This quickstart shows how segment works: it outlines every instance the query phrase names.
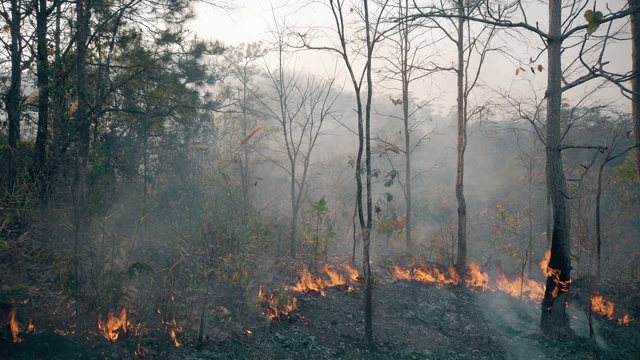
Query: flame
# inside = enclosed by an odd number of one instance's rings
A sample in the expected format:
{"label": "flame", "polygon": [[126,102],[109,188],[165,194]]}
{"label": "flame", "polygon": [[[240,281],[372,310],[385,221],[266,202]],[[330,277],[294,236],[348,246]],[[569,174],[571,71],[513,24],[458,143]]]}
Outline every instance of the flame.
{"label": "flame", "polygon": [[345,270],[348,272],[350,280],[353,282],[357,282],[362,280],[362,278],[359,273],[358,270],[348,264],[344,266]]}
{"label": "flame", "polygon": [[259,287],[258,302],[258,307],[264,315],[268,316],[272,320],[277,321],[289,318],[293,312],[297,310],[297,300],[294,296],[292,299],[286,298],[286,305],[282,304],[284,298],[281,295],[278,291],[272,291],[270,295],[263,294],[262,286]]}
{"label": "flame", "polygon": [[[297,284],[289,289],[300,293],[315,293],[322,296],[326,296],[325,288],[346,285],[346,281],[344,277],[336,271],[332,270],[328,265],[325,265],[323,271],[329,276],[329,280],[318,278],[314,280],[309,272],[305,269],[302,274],[301,279]],[[350,274],[350,277],[357,280],[359,276],[356,270],[348,266],[344,266]],[[353,290],[348,285],[346,291]]]}
{"label": "flame", "polygon": [[247,329],[245,330],[248,335],[252,335],[253,333],[251,330]]}
{"label": "flame", "polygon": [[99,330],[101,330],[103,337],[111,341],[116,341],[120,334],[120,329],[122,329],[123,334],[127,332],[128,323],[127,318],[127,311],[125,307],[121,312],[119,317],[114,316],[113,312],[109,312],[108,321],[105,323],[103,320],[102,315],[99,315],[98,322],[98,326]]}
{"label": "flame", "polygon": [[70,331],[66,331],[58,328],[55,328],[54,331],[55,332],[59,335],[62,336],[66,336],[70,334],[75,334],[75,332],[74,330]]}
{"label": "flame", "polygon": [[170,335],[176,347],[182,347],[182,345],[178,339],[176,334],[183,333],[183,331],[182,327],[178,324],[175,316],[174,315],[172,322],[172,327],[170,331]]}
{"label": "flame", "polygon": [[476,263],[472,262],[468,273],[469,277],[466,281],[466,285],[470,287],[480,288],[483,292],[489,289],[489,278],[487,272],[482,272]]}
{"label": "flame", "polygon": [[497,276],[496,282],[498,290],[502,291],[515,298],[521,298],[536,302],[541,301],[544,295],[544,287],[542,283],[527,277],[523,279],[517,278],[510,280],[502,273],[498,273]]}
{"label": "flame", "polygon": [[[495,282],[490,282],[488,273],[481,271],[479,266],[475,262],[471,262],[467,277],[464,282],[466,286],[484,291],[488,290],[505,292],[513,297],[538,302],[543,298],[544,292],[544,288],[543,283],[526,277],[523,279],[519,277],[510,279],[505,275],[498,271]],[[416,281],[426,283],[432,283],[441,286],[450,284],[455,285],[460,283],[460,277],[453,267],[449,269],[449,274],[445,275],[441,270],[423,267],[421,268],[415,267],[408,269],[403,269],[394,265],[391,269],[391,276],[398,280]]]}
{"label": "flame", "polygon": [[425,283],[437,283],[439,286],[447,284],[457,284],[459,281],[459,277],[455,271],[451,267],[449,271],[450,275],[448,279],[439,269],[423,268],[414,267],[407,270],[394,265],[392,268],[392,276],[397,279],[403,280],[414,281]]}
{"label": "flame", "polygon": [[539,264],[540,267],[546,275],[547,272],[547,268],[550,261],[551,251],[551,249],[548,249],[545,253],[544,257]]}
{"label": "flame", "polygon": [[14,343],[18,343],[22,342],[22,339],[18,337],[19,329],[19,325],[15,318],[16,314],[16,308],[12,307],[9,314],[10,325],[10,329]]}
{"label": "flame", "polygon": [[35,326],[33,324],[31,318],[27,327],[27,328],[26,332],[29,333],[35,332],[36,330]]}
{"label": "flame", "polygon": [[591,303],[592,311],[597,314],[601,315],[606,316],[608,320],[613,320],[614,303],[606,300],[597,291],[593,291],[595,292],[591,295]]}
{"label": "flame", "polygon": [[325,296],[326,294],[322,289],[324,286],[320,283],[316,283],[312,278],[311,274],[305,269],[302,274],[301,279],[296,285],[291,288],[291,290],[302,293],[311,293],[316,292],[320,294],[321,296]]}
{"label": "flame", "polygon": [[634,319],[633,317],[628,314],[625,314],[622,318],[618,318],[618,319],[617,323],[620,325],[626,325],[628,326]]}

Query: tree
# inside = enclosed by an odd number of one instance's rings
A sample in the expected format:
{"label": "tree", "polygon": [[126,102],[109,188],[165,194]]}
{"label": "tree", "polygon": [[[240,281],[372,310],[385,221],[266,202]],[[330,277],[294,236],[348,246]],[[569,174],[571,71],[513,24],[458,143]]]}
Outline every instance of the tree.
{"label": "tree", "polygon": [[276,66],[266,68],[269,85],[273,91],[275,96],[269,101],[260,100],[268,117],[275,121],[279,129],[275,141],[283,151],[287,159],[286,166],[278,159],[272,158],[273,162],[287,173],[288,177],[291,209],[290,255],[293,259],[296,255],[297,232],[300,209],[306,196],[309,183],[309,168],[313,151],[322,130],[323,122],[332,116],[332,107],[339,93],[335,93],[332,88],[335,80],[321,81],[317,80],[311,75],[304,75],[294,69],[287,68],[288,61],[285,54],[288,44],[283,28],[276,27],[274,49]]}
{"label": "tree", "polygon": [[[330,0],[327,6],[331,12],[336,39],[334,44],[319,44],[311,43],[312,40],[318,41],[319,37],[310,32],[303,34],[298,33],[298,47],[313,50],[327,51],[336,55],[343,61],[355,93],[358,135],[358,152],[355,161],[356,195],[356,205],[363,243],[363,254],[362,263],[365,286],[364,303],[364,340],[369,345],[373,344],[372,310],[372,301],[373,279],[370,264],[370,240],[372,225],[372,206],[371,183],[372,178],[371,157],[371,136],[370,132],[372,95],[373,91],[372,64],[375,48],[386,30],[382,28],[382,21],[388,1],[381,1],[376,5],[378,17],[372,18],[368,0],[364,0],[361,6],[341,0]],[[364,44],[360,43],[362,52],[352,48],[350,41],[351,34],[347,33],[350,12],[357,16],[364,33]],[[363,204],[363,189],[362,178],[363,174],[367,177],[364,191],[366,203],[366,208]],[[360,72],[356,72],[357,59],[365,63]],[[366,99],[363,104],[362,94],[364,84],[366,88]],[[325,33],[322,37],[327,38]]]}
{"label": "tree", "polygon": [[[485,25],[477,32],[472,28],[473,23],[467,19],[479,13],[481,2],[457,0],[452,3],[454,9],[448,9],[446,1],[440,2],[440,8],[433,8],[427,12],[423,9],[417,9],[434,23],[436,28],[443,32],[446,38],[452,41],[456,48],[457,62],[455,66],[449,67],[438,67],[438,69],[453,71],[456,75],[457,92],[456,115],[456,127],[457,131],[455,192],[457,203],[457,246],[456,269],[461,274],[466,272],[467,248],[467,205],[464,193],[464,163],[467,144],[467,125],[472,118],[482,114],[486,105],[473,106],[470,102],[470,98],[478,82],[486,57],[491,50],[490,43],[497,30],[495,25]],[[450,15],[443,17],[450,22],[451,29],[441,22],[443,16],[428,17],[428,13],[446,13]],[[473,59],[477,63],[471,68]]]}
{"label": "tree", "polygon": [[[548,6],[549,22],[548,31],[541,30],[538,26],[528,23],[527,12],[521,1],[518,0],[506,5],[494,5],[483,2],[482,11],[477,15],[460,13],[454,17],[505,28],[524,29],[542,38],[545,46],[542,51],[546,51],[548,56],[548,74],[545,98],[547,104],[544,137],[546,153],[546,183],[551,198],[553,222],[550,260],[548,266],[545,293],[541,308],[541,328],[544,333],[552,337],[562,337],[571,332],[565,310],[571,277],[570,238],[570,221],[567,203],[567,189],[563,166],[562,151],[568,148],[562,142],[569,127],[562,129],[561,123],[562,93],[597,77],[611,78],[610,74],[600,71],[606,63],[602,56],[596,57],[598,64],[591,66],[586,66],[588,73],[571,82],[564,80],[562,62],[563,44],[569,39],[577,39],[578,44],[582,44],[579,59],[583,61],[583,55],[588,48],[592,50],[601,45],[601,54],[608,37],[587,48],[588,36],[580,37],[575,35],[582,31],[593,32],[600,26],[628,16],[632,11],[626,10],[613,11],[605,16],[601,12],[595,16],[596,12],[592,10],[586,24],[575,25],[575,20],[582,16],[587,5],[587,1],[566,5],[560,0],[550,0]],[[421,14],[417,17],[453,17],[443,11],[436,11],[430,14]],[[570,10],[563,20],[563,8]],[[511,19],[517,16],[522,16],[516,20]]]}
{"label": "tree", "polygon": [[[628,0],[629,6],[631,12],[630,17],[630,21],[632,44],[632,68],[631,89],[632,93],[631,98],[632,114],[635,143],[640,145],[640,60],[640,4],[638,0]],[[636,160],[636,171],[637,181],[640,181],[640,146],[635,148]]]}
{"label": "tree", "polygon": [[[429,134],[424,135],[412,143],[412,134],[422,122],[414,119],[417,112],[421,110],[426,104],[415,104],[415,100],[411,98],[410,87],[414,82],[424,78],[436,70],[428,62],[429,58],[422,54],[424,50],[434,45],[430,40],[425,39],[425,31],[418,31],[423,24],[412,22],[407,19],[410,9],[408,0],[397,0],[396,9],[390,9],[390,21],[397,19],[397,31],[384,37],[384,41],[390,43],[387,54],[383,56],[387,63],[381,76],[381,81],[392,80],[400,83],[401,98],[396,99],[390,98],[392,105],[401,107],[403,115],[383,114],[387,117],[400,120],[403,124],[402,137],[402,145],[396,146],[392,139],[375,139],[382,142],[383,152],[389,156],[389,151],[395,153],[402,153],[404,160],[404,180],[397,179],[403,190],[405,205],[404,227],[406,240],[406,251],[412,251],[414,244],[412,233],[412,201],[411,182],[418,175],[412,173],[411,162],[411,155],[418,146]],[[385,51],[385,45],[383,41],[380,52]],[[397,10],[397,14],[392,13]]]}
{"label": "tree", "polygon": [[15,189],[17,174],[17,155],[18,151],[17,146],[20,139],[21,95],[23,62],[22,56],[23,52],[23,45],[21,32],[22,22],[25,11],[21,0],[10,0],[8,12],[6,8],[7,3],[3,2],[2,9],[0,15],[7,24],[4,30],[10,32],[10,42],[8,45],[10,62],[11,64],[10,69],[9,86],[4,98],[6,109],[8,126],[9,130],[7,155],[8,159],[7,188],[8,194],[12,195]]}
{"label": "tree", "polygon": [[[255,145],[261,137],[259,133],[260,129],[258,124],[260,91],[254,83],[261,72],[256,63],[266,54],[260,43],[253,43],[240,46],[236,48],[230,48],[225,51],[225,64],[227,75],[237,82],[224,86],[221,90],[220,96],[230,104],[223,104],[223,122],[222,126],[231,128],[220,132],[222,137],[229,137],[230,155],[238,164],[241,179],[244,209],[242,216],[245,224],[250,204],[250,190],[257,180],[254,176],[254,170],[251,164],[252,155],[256,150]],[[234,138],[234,135],[239,135],[239,139]],[[234,129],[239,125],[239,131]]]}

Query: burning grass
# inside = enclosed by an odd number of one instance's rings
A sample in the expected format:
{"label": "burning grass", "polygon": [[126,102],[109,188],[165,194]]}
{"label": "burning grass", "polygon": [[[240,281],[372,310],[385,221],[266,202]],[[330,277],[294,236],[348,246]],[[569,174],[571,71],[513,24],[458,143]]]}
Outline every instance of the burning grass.
{"label": "burning grass", "polygon": [[[610,321],[614,321],[614,314],[615,304],[611,301],[606,300],[598,291],[594,291],[591,295],[590,299],[591,301],[591,309],[593,313],[599,315],[604,316]],[[616,320],[619,325],[628,325],[634,320],[633,317],[628,314],[626,314]]]}

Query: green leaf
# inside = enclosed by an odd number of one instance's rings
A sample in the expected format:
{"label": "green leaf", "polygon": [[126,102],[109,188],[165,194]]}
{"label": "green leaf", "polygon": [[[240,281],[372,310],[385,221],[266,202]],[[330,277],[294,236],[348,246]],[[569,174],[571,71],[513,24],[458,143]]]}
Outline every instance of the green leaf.
{"label": "green leaf", "polygon": [[598,28],[602,21],[604,17],[603,13],[599,11],[595,12],[591,10],[586,10],[584,16],[587,21],[587,31],[590,35],[592,33]]}

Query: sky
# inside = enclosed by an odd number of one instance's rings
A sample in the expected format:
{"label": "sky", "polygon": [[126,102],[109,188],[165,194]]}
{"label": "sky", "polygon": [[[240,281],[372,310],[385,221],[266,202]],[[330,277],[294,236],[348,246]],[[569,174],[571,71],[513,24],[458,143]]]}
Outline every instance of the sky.
{"label": "sky", "polygon": [[[197,6],[197,17],[191,26],[200,38],[219,40],[228,45],[234,45],[258,41],[269,42],[274,17],[291,25],[303,28],[313,26],[332,25],[332,20],[329,10],[321,6],[310,7],[299,5],[308,1],[282,0],[234,0],[232,9],[226,11],[202,4]],[[516,93],[520,96],[533,98],[534,94],[539,99],[543,98],[546,85],[546,76],[529,72],[516,75],[515,70],[521,65],[526,68],[530,69],[529,58],[536,56],[538,52],[534,47],[510,43],[510,47],[516,47],[515,59],[497,55],[489,58],[483,69],[482,77],[488,86],[477,92],[476,97],[479,102],[491,97],[496,97],[496,91]],[[415,97],[433,103],[435,113],[447,114],[456,102],[455,79],[453,74],[441,74],[415,84],[412,92]],[[337,69],[342,69],[342,63],[324,53],[307,51],[296,55],[294,65],[298,68],[323,77]],[[626,43],[608,48],[609,54],[613,54],[610,66],[623,72],[630,68],[630,45]],[[630,108],[629,101],[621,98],[619,90],[611,86],[607,90],[599,91],[597,100],[615,101],[623,109]],[[545,5],[534,9],[528,14],[530,22],[539,22],[544,30],[547,17]],[[587,86],[574,89],[563,96],[575,102],[599,83],[592,82]],[[380,86],[377,91],[387,92],[389,96],[401,95],[399,91],[383,89],[387,86]],[[625,0],[614,0],[607,3],[613,10],[623,4]],[[546,57],[544,54],[533,66],[540,64],[546,68]],[[346,81],[345,72],[341,71],[342,79]],[[452,51],[444,49],[444,53]],[[451,64],[456,59],[452,57]]]}

